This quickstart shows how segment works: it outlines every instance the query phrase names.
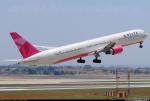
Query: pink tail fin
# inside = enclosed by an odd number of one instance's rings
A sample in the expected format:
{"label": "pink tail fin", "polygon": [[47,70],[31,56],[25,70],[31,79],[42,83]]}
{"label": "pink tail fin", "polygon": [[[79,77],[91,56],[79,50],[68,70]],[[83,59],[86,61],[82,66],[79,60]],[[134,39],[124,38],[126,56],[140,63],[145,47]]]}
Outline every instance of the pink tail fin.
{"label": "pink tail fin", "polygon": [[15,32],[11,32],[10,34],[15,43],[18,48],[18,49],[20,52],[23,58],[26,58],[35,54],[39,52],[41,52],[36,48],[32,45],[32,44],[27,41],[17,33]]}

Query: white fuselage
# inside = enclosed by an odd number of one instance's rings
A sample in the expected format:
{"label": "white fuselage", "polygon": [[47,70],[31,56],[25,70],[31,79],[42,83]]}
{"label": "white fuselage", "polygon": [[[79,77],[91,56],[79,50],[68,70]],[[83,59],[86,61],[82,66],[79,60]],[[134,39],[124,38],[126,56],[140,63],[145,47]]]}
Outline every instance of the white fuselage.
{"label": "white fuselage", "polygon": [[109,35],[107,36],[94,39],[81,42],[64,46],[51,49],[44,51],[41,52],[27,58],[19,62],[22,64],[28,64],[32,65],[41,64],[54,64],[66,61],[71,60],[82,57],[89,55],[92,55],[95,51],[105,49],[103,48],[111,42],[115,42],[117,46],[118,45],[125,46],[138,43],[143,41],[147,36],[147,33],[143,30],[138,29],[136,30],[132,30],[115,34]]}

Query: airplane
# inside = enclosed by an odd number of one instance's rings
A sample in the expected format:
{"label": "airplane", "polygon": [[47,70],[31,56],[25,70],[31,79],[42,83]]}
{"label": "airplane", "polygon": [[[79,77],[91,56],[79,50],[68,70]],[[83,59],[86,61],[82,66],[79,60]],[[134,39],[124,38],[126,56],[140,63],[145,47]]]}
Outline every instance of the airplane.
{"label": "airplane", "polygon": [[[85,61],[83,58],[83,57],[91,55],[95,55],[95,59],[93,59],[93,63],[101,63],[101,59],[99,59],[100,55],[100,53],[105,53],[106,55],[111,54],[109,55],[114,55],[119,54],[123,52],[123,48],[126,46],[139,43],[139,48],[141,48],[143,47],[142,43],[143,44],[145,38],[148,37],[148,33],[141,29],[133,29],[135,30],[131,30],[123,32],[110,35],[97,38],[89,40],[76,43],[63,46],[59,47],[51,47],[43,46],[33,45],[16,32],[10,32],[10,34],[13,40],[21,54],[23,58],[19,62],[18,60],[18,64],[34,65],[51,64],[56,64],[76,59],[78,63],[85,63]],[[39,50],[39,48],[44,48],[48,50]]]}

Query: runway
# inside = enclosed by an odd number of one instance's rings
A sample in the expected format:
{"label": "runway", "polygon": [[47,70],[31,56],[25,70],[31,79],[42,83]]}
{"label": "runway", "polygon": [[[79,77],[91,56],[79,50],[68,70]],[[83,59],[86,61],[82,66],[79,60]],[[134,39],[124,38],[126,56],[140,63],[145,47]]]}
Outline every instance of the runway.
{"label": "runway", "polygon": [[[28,90],[58,90],[73,89],[91,89],[106,88],[113,88],[117,87],[114,85],[108,86],[103,86],[105,85],[101,86],[67,86],[69,87],[61,86],[57,87],[59,86],[47,86],[49,87],[44,86],[32,87],[0,87],[0,91],[13,91]],[[134,88],[145,87],[150,87],[150,84],[147,85],[145,84],[141,85],[131,85],[130,88]],[[127,88],[127,85],[121,85],[120,88]]]}
{"label": "runway", "polygon": [[[116,88],[116,83],[115,79],[82,79],[68,79],[62,78],[64,79],[22,79],[4,80],[1,79],[0,84],[4,86],[0,86],[0,91],[14,91],[37,90],[58,90],[75,89],[90,89],[107,88]],[[130,86],[130,88],[149,87],[150,87],[150,80],[148,79],[131,79]],[[127,88],[128,86],[128,81],[124,79],[123,79],[119,81],[119,88]]]}

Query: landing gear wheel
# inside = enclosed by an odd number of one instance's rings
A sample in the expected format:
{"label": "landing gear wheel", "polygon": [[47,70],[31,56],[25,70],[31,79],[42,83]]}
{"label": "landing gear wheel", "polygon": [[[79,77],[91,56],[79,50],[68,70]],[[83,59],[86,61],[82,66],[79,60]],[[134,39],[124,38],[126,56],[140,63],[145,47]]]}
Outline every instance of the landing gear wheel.
{"label": "landing gear wheel", "polygon": [[140,42],[140,44],[139,48],[143,48],[143,47],[142,43],[144,42]]}
{"label": "landing gear wheel", "polygon": [[101,60],[95,59],[93,59],[93,63],[101,63]]}
{"label": "landing gear wheel", "polygon": [[140,45],[139,48],[143,48],[143,45]]}
{"label": "landing gear wheel", "polygon": [[84,62],[86,61],[81,58],[77,60],[77,63],[86,63]]}
{"label": "landing gear wheel", "polygon": [[97,60],[97,63],[101,63],[101,60]]}
{"label": "landing gear wheel", "polygon": [[85,60],[81,60],[81,63],[85,63]]}
{"label": "landing gear wheel", "polygon": [[95,59],[93,59],[93,63],[101,63],[101,60],[97,58],[101,56],[97,53],[95,53]]}

